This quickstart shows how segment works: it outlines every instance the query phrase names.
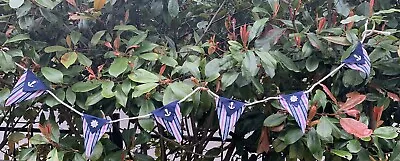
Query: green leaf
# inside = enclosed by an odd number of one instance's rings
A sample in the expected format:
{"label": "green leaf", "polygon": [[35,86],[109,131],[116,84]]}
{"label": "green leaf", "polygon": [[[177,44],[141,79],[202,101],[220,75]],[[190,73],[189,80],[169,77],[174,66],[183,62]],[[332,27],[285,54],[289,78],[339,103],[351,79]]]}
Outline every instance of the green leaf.
{"label": "green leaf", "polygon": [[74,104],[76,100],[76,95],[72,90],[72,88],[68,88],[66,91],[66,99],[70,104]]}
{"label": "green leaf", "polygon": [[[174,101],[179,100],[183,98],[192,92],[192,85],[189,85],[183,82],[175,82],[171,84],[165,89],[163,99],[163,105],[166,105]],[[188,101],[192,98],[191,97],[187,99],[189,100]]]}
{"label": "green leaf", "polygon": [[24,57],[23,53],[21,49],[12,49],[6,52],[6,53],[12,57]]}
{"label": "green leaf", "polygon": [[347,2],[343,0],[335,0],[335,2],[334,2],[337,13],[341,14],[342,16],[346,17],[348,16],[350,12],[350,8],[348,4],[349,3],[345,3]]}
{"label": "green leaf", "polygon": [[14,72],[15,70],[15,65],[13,59],[12,61],[12,56],[8,55],[8,54],[1,50],[0,51],[0,70],[6,72],[6,73],[10,72]]}
{"label": "green leaf", "polygon": [[137,31],[137,28],[135,26],[131,25],[119,25],[115,26],[113,30],[124,31]]}
{"label": "green leaf", "polygon": [[273,127],[277,126],[281,124],[286,120],[287,116],[287,115],[280,113],[275,113],[277,114],[273,114],[267,117],[264,121],[263,125],[269,127]]}
{"label": "green leaf", "polygon": [[349,160],[353,159],[352,158],[352,154],[347,151],[340,150],[334,149],[332,149],[331,152],[336,155],[346,159]]}
{"label": "green leaf", "polygon": [[129,79],[130,79],[135,82],[144,83],[153,83],[158,82],[161,78],[155,74],[152,73],[144,69],[139,69],[133,72],[133,73],[128,75]]}
{"label": "green leaf", "polygon": [[86,161],[82,156],[81,154],[75,153],[73,160],[74,161]]}
{"label": "green leaf", "polygon": [[174,67],[178,65],[178,62],[174,59],[170,57],[166,56],[161,56],[160,61],[162,63],[168,65],[166,66]]}
{"label": "green leaf", "polygon": [[14,36],[11,38],[6,40],[6,43],[5,41],[4,45],[10,43],[19,42],[21,41],[30,39],[30,38],[28,34],[19,34],[15,36]]}
{"label": "green leaf", "polygon": [[143,154],[135,154],[134,157],[135,161],[154,161],[154,160],[151,156]]}
{"label": "green leaf", "polygon": [[214,59],[210,61],[206,64],[205,69],[205,76],[208,78],[213,76],[217,74],[219,74],[220,68],[220,60],[218,59]]}
{"label": "green leaf", "polygon": [[159,45],[146,41],[144,41],[140,46],[134,53],[136,54],[140,54],[152,51],[152,50],[158,46]]}
{"label": "green leaf", "polygon": [[311,45],[320,50],[321,50],[322,46],[322,42],[320,41],[316,35],[317,34],[312,33],[308,33],[307,36],[311,44]]}
{"label": "green leaf", "polygon": [[261,51],[256,50],[255,52],[259,58],[260,58],[263,63],[269,67],[276,68],[277,64],[277,61],[269,52]]}
{"label": "green leaf", "polygon": [[73,44],[77,45],[77,44],[79,41],[82,35],[81,33],[76,31],[72,31],[70,34],[71,40]]}
{"label": "green leaf", "polygon": [[10,94],[10,90],[7,88],[3,88],[5,89],[0,90],[0,104],[3,105]]}
{"label": "green leaf", "polygon": [[32,155],[26,160],[28,161],[37,161],[37,153],[35,150]]}
{"label": "green leaf", "polygon": [[340,21],[341,24],[347,24],[353,22],[358,22],[362,20],[364,20],[368,17],[362,16],[355,15],[351,16],[345,19]]}
{"label": "green leaf", "polygon": [[44,8],[41,8],[39,9],[42,16],[47,20],[52,23],[56,23],[58,22],[58,18],[55,14],[51,13],[52,12],[48,9]]}
{"label": "green leaf", "polygon": [[255,38],[259,36],[260,36],[260,35],[264,29],[264,27],[266,23],[269,19],[267,18],[262,18],[264,19],[260,19],[254,22],[254,24],[250,30],[248,42],[250,42]]}
{"label": "green leaf", "polygon": [[159,56],[157,53],[156,53],[150,52],[152,53],[147,53],[139,55],[140,58],[150,61],[154,61],[158,60]]}
{"label": "green leaf", "polygon": [[393,149],[392,155],[391,153],[389,160],[387,161],[400,161],[400,141],[398,141],[397,140],[396,145]]}
{"label": "green leaf", "polygon": [[127,69],[128,63],[128,59],[124,57],[120,57],[122,58],[116,58],[112,64],[111,65],[109,69],[109,74],[115,77],[117,77]]}
{"label": "green leaf", "polygon": [[127,44],[128,46],[137,45],[142,42],[147,38],[148,34],[148,32],[143,32],[145,33],[141,33],[136,36],[133,36],[129,41]]}
{"label": "green leaf", "polygon": [[306,69],[310,72],[314,71],[318,68],[319,64],[319,60],[320,61],[316,56],[311,56],[307,58],[306,63]]}
{"label": "green leaf", "polygon": [[37,3],[42,6],[48,8],[52,10],[53,8],[59,4],[62,0],[54,0],[56,1],[50,0],[36,0]]}
{"label": "green leaf", "polygon": [[[141,106],[139,111],[139,115],[145,115],[150,113],[155,110],[154,104],[150,101],[148,99],[147,102],[146,100],[142,106]],[[139,123],[141,127],[148,131],[151,131],[154,127],[154,121],[150,119],[142,119],[138,121],[140,122]]]}
{"label": "green leaf", "polygon": [[178,0],[169,0],[168,3],[168,11],[171,17],[175,18],[178,14],[179,12],[179,7]]}
{"label": "green leaf", "polygon": [[317,130],[316,131],[321,137],[326,138],[330,136],[331,136],[332,132],[332,128],[329,123],[329,120],[325,117],[327,116],[322,116],[324,117],[321,117],[319,122],[317,126]]}
{"label": "green leaf", "polygon": [[9,6],[14,9],[18,8],[23,5],[24,1],[25,0],[10,0],[9,2]]}
{"label": "green leaf", "polygon": [[312,129],[308,132],[307,139],[307,146],[314,157],[316,159],[320,161],[322,160],[323,156],[323,148],[321,146],[321,140],[319,138],[317,133],[314,128],[310,128]]}
{"label": "green leaf", "polygon": [[360,75],[360,72],[359,72],[355,70],[346,70],[344,73],[342,80],[345,87],[349,87],[354,86],[361,84],[364,80]]}
{"label": "green leaf", "polygon": [[51,82],[56,83],[63,83],[63,73],[56,69],[48,67],[45,67],[41,68],[41,71],[45,78]]}
{"label": "green leaf", "polygon": [[96,46],[100,40],[103,35],[104,35],[106,31],[105,30],[101,30],[101,31],[96,32],[91,39],[91,41],[90,41],[92,46]]}
{"label": "green leaf", "polygon": [[245,77],[252,77],[256,76],[258,72],[257,61],[255,55],[253,51],[248,51],[245,55],[243,60],[242,63],[242,75]]}
{"label": "green leaf", "polygon": [[195,63],[190,62],[186,61],[183,65],[188,71],[189,69],[189,71],[193,76],[197,78],[201,78],[200,75],[200,71],[197,64]]}
{"label": "green leaf", "polygon": [[393,139],[397,137],[398,135],[396,128],[390,126],[386,126],[384,127],[380,127],[374,130],[373,134],[378,137],[384,139]]}
{"label": "green leaf", "polygon": [[48,141],[43,135],[39,134],[34,134],[33,137],[30,138],[30,143],[34,145],[45,144],[49,143],[48,142]]}
{"label": "green leaf", "polygon": [[132,93],[132,97],[138,97],[144,94],[149,92],[158,86],[158,83],[145,83],[147,84],[142,84],[137,86],[134,88],[134,92]]}
{"label": "green leaf", "polygon": [[88,158],[92,161],[96,161],[99,160],[103,153],[103,150],[104,148],[101,142],[99,140],[96,144],[94,149],[90,157]]}
{"label": "green leaf", "polygon": [[85,106],[89,106],[93,105],[97,103],[105,97],[102,96],[102,92],[98,92],[94,94],[89,96],[86,100],[85,105]]}
{"label": "green leaf", "polygon": [[277,152],[281,152],[287,147],[287,143],[286,145],[282,140],[278,139],[275,139],[272,143],[272,145],[275,151]]}
{"label": "green leaf", "polygon": [[112,89],[114,86],[114,82],[112,81],[105,81],[103,82],[101,87],[102,87],[101,95],[105,98],[109,98],[114,97],[115,93],[112,90]]}
{"label": "green leaf", "polygon": [[292,128],[294,129],[290,129],[287,131],[286,132],[283,138],[283,141],[288,145],[292,144],[296,142],[304,135],[300,128]]}
{"label": "green leaf", "polygon": [[16,143],[20,141],[25,138],[25,135],[19,132],[14,132],[16,133],[13,133],[10,135],[8,137],[9,142],[13,142]]}
{"label": "green leaf", "polygon": [[61,51],[65,51],[69,50],[69,49],[62,46],[49,46],[47,47],[43,50],[47,53],[49,53]]}
{"label": "green leaf", "polygon": [[118,88],[115,93],[115,98],[116,96],[117,103],[124,107],[126,107],[127,101],[128,99],[127,94],[126,94],[121,90],[123,89]]}
{"label": "green leaf", "polygon": [[28,159],[33,155],[35,148],[29,148],[25,149],[22,149],[20,153],[18,154],[19,158],[19,160],[26,160]]}
{"label": "green leaf", "polygon": [[53,149],[49,152],[47,156],[47,160],[45,161],[59,161],[58,152],[56,148]]}
{"label": "green leaf", "polygon": [[92,61],[83,54],[81,53],[77,53],[77,56],[78,60],[82,65],[90,67],[92,63]]}
{"label": "green leaf", "polygon": [[101,83],[96,81],[89,81],[85,82],[79,82],[75,83],[72,87],[72,91],[77,92],[87,92],[92,90],[96,88],[101,85]]}
{"label": "green leaf", "polygon": [[205,54],[205,52],[203,48],[199,46],[188,45],[183,47],[182,48],[182,49],[189,50],[189,51],[193,51],[203,54]]}
{"label": "green leaf", "polygon": [[[47,105],[51,107],[53,107],[61,103],[55,99],[55,98],[50,95],[49,94],[46,98],[45,102],[46,104]],[[63,89],[60,88],[56,90],[55,94],[59,99],[63,101],[65,98],[65,91],[64,93]]]}
{"label": "green leaf", "polygon": [[224,73],[222,76],[221,81],[222,88],[224,89],[229,86],[233,83],[234,83],[237,78],[239,74],[240,73],[234,72],[226,72],[228,73]]}
{"label": "green leaf", "polygon": [[357,140],[350,140],[347,145],[348,146],[346,146],[349,151],[349,152],[354,153],[358,153],[361,149],[361,145],[359,141]]}
{"label": "green leaf", "polygon": [[67,52],[69,53],[65,53],[61,58],[61,63],[67,68],[68,68],[73,64],[74,64],[77,59],[77,57],[78,57],[76,52]]}
{"label": "green leaf", "polygon": [[294,64],[294,63],[290,58],[283,54],[277,51],[275,52],[270,52],[272,56],[274,56],[277,61],[278,59],[278,62],[282,63],[285,67],[292,71],[296,72],[300,72],[300,71],[296,64]]}
{"label": "green leaf", "polygon": [[327,36],[325,37],[321,37],[324,39],[328,41],[329,42],[330,42],[341,45],[345,46],[349,46],[353,44],[349,42],[346,38],[347,37],[335,36]]}
{"label": "green leaf", "polygon": [[318,106],[323,108],[324,110],[328,101],[327,102],[327,98],[325,92],[322,91],[318,89],[317,91],[316,89],[316,94],[314,96],[312,100],[312,103],[311,104],[317,103]]}
{"label": "green leaf", "polygon": [[[53,120],[49,120],[49,124],[51,124],[51,135],[50,137],[53,142],[58,143],[59,143],[60,137],[60,129],[57,123]],[[62,91],[61,88],[60,91]]]}

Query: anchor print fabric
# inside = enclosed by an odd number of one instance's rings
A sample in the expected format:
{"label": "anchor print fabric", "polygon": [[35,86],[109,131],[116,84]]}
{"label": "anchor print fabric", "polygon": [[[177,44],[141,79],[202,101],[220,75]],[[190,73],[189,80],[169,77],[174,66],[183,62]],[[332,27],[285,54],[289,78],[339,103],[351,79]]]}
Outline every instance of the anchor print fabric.
{"label": "anchor print fabric", "polygon": [[367,74],[367,76],[369,76],[371,67],[371,65],[369,57],[366,51],[363,47],[361,43],[362,42],[359,42],[355,50],[351,53],[349,57],[342,61],[346,64],[347,68],[348,67],[355,70],[360,71]]}
{"label": "anchor print fabric", "polygon": [[38,79],[32,71],[28,70],[25,71],[25,72],[20,78],[14,87],[6,101],[5,106],[9,106],[20,102],[38,97],[45,93],[48,88],[47,87],[42,81]]}
{"label": "anchor print fabric", "polygon": [[154,117],[156,121],[164,127],[170,134],[174,136],[177,141],[180,142],[182,141],[181,119],[182,118],[178,101],[174,101],[174,102],[168,104],[162,107],[157,109],[152,112]]}
{"label": "anchor print fabric", "polygon": [[216,100],[216,108],[219,121],[220,130],[223,142],[224,141],[225,141],[230,132],[233,128],[243,112],[245,103],[243,102],[238,101],[222,97],[218,97]]}

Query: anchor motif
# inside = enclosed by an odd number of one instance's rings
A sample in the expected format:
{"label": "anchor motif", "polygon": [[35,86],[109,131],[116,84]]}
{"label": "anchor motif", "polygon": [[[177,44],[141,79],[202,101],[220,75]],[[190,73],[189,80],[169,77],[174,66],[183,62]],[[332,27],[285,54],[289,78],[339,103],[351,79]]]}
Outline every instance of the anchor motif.
{"label": "anchor motif", "polygon": [[28,87],[33,88],[35,86],[33,85],[37,83],[37,81],[31,81],[33,82],[28,82],[27,85]]}
{"label": "anchor motif", "polygon": [[234,102],[230,102],[230,105],[227,107],[232,110],[235,109]]}
{"label": "anchor motif", "polygon": [[359,61],[363,58],[361,56],[357,55],[353,55],[356,59],[356,61]]}
{"label": "anchor motif", "polygon": [[164,109],[165,115],[167,117],[169,117],[171,114],[170,110],[169,112],[168,109]]}

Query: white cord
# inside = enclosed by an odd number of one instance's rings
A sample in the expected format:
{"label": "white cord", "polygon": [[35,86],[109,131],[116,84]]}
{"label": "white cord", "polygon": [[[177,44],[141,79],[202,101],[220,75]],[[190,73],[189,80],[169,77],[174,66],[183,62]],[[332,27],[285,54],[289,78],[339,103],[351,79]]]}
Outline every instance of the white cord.
{"label": "white cord", "polygon": [[251,106],[255,104],[267,102],[270,100],[276,100],[280,99],[279,95],[278,97],[269,97],[265,99],[253,102],[245,104],[245,106]]}
{"label": "white cord", "polygon": [[328,78],[333,75],[341,68],[345,65],[344,63],[338,66],[338,67],[333,70],[327,75],[317,82],[310,87],[310,89],[309,89],[303,93],[306,93],[304,94],[312,92],[313,89],[322,82]]}
{"label": "white cord", "polygon": [[46,90],[49,94],[53,96],[56,100],[62,104],[76,113],[81,116],[83,116],[83,113],[82,113],[75,109],[71,106],[67,104],[61,100],[53,93],[49,90]]}
{"label": "white cord", "polygon": [[149,117],[153,114],[145,114],[147,115],[143,115],[135,117],[124,118],[115,120],[108,122],[109,123],[113,123],[126,120],[130,120],[141,119],[146,119],[151,118]]}

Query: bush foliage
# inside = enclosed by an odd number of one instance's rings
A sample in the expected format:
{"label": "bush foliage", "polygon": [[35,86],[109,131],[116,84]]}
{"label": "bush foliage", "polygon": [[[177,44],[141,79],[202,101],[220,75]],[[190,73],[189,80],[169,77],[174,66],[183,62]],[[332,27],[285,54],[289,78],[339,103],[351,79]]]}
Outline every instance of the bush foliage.
{"label": "bush foliage", "polygon": [[[205,92],[198,92],[182,104],[184,139],[183,143],[177,143],[150,119],[131,121],[128,127],[115,128],[98,143],[90,160],[163,160],[170,159],[191,160],[212,160],[223,155],[223,160],[254,160],[259,157],[268,160],[361,160],[400,160],[400,143],[398,137],[400,77],[398,22],[400,3],[396,0],[369,1],[321,0],[151,0],[0,0],[0,90],[0,106],[4,106],[4,102],[23,70],[16,67],[15,62],[33,70],[52,90],[62,100],[82,112],[99,116],[102,112],[108,116],[117,111],[122,111],[131,117],[146,114],[161,106],[184,97],[197,87],[206,87],[222,96],[249,102],[306,89],[326,75],[354,50],[354,46],[360,41],[366,28],[387,31],[391,35],[373,34],[367,36],[364,45],[369,54],[372,65],[371,75],[367,77],[358,71],[343,68],[335,75],[327,79],[310,94],[309,116],[306,133],[302,133],[295,121],[276,101],[257,104],[246,109],[224,146],[210,143],[219,140],[218,127],[214,100]],[[16,158],[20,160],[83,160],[82,119],[47,94],[34,100],[21,103],[17,106],[1,107],[1,123],[7,127],[0,147],[6,158]],[[33,125],[39,123],[40,133],[25,133],[15,130],[16,124],[21,119],[27,120],[25,127],[32,132]],[[59,126],[62,122],[67,124],[69,131],[60,133]],[[51,112],[46,118],[41,111]]]}

